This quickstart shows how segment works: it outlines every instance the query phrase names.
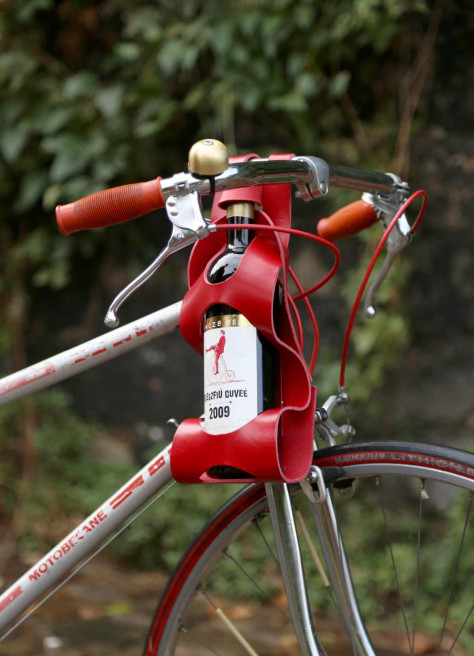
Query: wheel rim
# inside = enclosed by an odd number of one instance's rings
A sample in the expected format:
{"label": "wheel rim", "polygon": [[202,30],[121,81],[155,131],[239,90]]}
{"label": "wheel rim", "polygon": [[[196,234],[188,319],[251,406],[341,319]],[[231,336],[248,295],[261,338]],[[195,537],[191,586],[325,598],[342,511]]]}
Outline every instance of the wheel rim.
{"label": "wheel rim", "polygon": [[[459,606],[460,582],[473,572],[466,556],[470,550],[473,512],[464,512],[465,527],[457,539],[462,542],[461,556],[444,554],[451,529],[442,503],[450,489],[449,507],[454,508],[451,490],[458,490],[472,506],[472,481],[454,472],[398,462],[381,463],[365,462],[359,465],[345,465],[343,475],[358,478],[358,496],[362,488],[372,487],[354,515],[354,500],[339,499],[338,506],[343,518],[343,534],[349,553],[350,565],[356,551],[362,549],[362,534],[367,527],[358,515],[370,509],[372,527],[377,523],[377,536],[390,535],[388,551],[372,565],[373,578],[378,581],[375,587],[367,578],[370,571],[358,556],[353,574],[357,593],[362,595],[361,608],[370,618],[368,626],[377,653],[384,656],[431,653],[456,656],[466,656],[472,624],[472,603],[467,599]],[[224,566],[213,564],[233,535],[242,531],[244,523],[257,515],[257,521],[250,522],[251,531],[270,543],[271,537],[265,526],[265,501],[257,485],[232,508],[227,511],[228,517],[212,529],[214,536],[207,532],[208,545],[195,549],[181,567],[179,590],[173,591],[183,607],[189,598],[195,599],[187,616],[168,599],[161,608],[168,606],[167,618],[155,621],[149,653],[169,653],[175,630],[182,622],[176,654],[247,653],[235,637],[221,627],[222,622],[216,614],[216,607],[221,607],[242,634],[247,636],[259,656],[268,653],[285,655],[297,652],[284,602],[269,582],[275,576],[269,551],[263,582],[250,581],[260,566],[255,566],[254,543],[243,532],[239,541],[224,552]],[[303,540],[302,546],[311,582],[310,595],[316,610],[315,626],[329,656],[352,652],[350,640],[338,641],[341,630],[331,606],[331,594],[326,593],[323,601],[322,583]],[[436,551],[432,534],[439,517],[444,518],[442,529],[434,533],[443,556],[436,581],[429,563]],[[412,525],[412,514],[405,513],[401,523],[398,505],[404,508],[408,501],[414,504],[413,487],[419,486],[414,507],[416,517],[422,508],[422,531]],[[436,598],[448,578],[449,566],[458,568],[451,592],[447,586],[444,597],[445,609],[438,601],[435,609],[429,609],[430,599]],[[244,602],[234,575],[229,575],[229,563],[253,589]],[[375,520],[373,499],[375,494],[388,491],[389,509],[386,498],[379,519]],[[408,530],[412,542],[424,548],[408,552],[407,540],[399,541],[398,528]],[[389,585],[386,581],[386,565],[381,560],[395,561],[392,577],[396,581]],[[262,612],[263,624],[256,637],[254,613]],[[235,599],[229,603],[224,594],[226,586],[232,589]],[[256,586],[260,588],[265,603],[254,601]],[[209,632],[217,639],[217,648],[209,642]],[[435,507],[435,514],[427,514],[428,502]],[[397,492],[395,509],[391,507],[394,488]],[[201,578],[212,570],[211,576],[203,585]],[[401,608],[395,614],[390,607],[398,604]],[[268,634],[277,630],[282,630],[277,638]],[[403,492],[399,482],[407,483]],[[458,517],[455,525],[459,528],[461,524]],[[161,647],[157,650],[158,634]],[[420,583],[421,590],[414,591]]]}

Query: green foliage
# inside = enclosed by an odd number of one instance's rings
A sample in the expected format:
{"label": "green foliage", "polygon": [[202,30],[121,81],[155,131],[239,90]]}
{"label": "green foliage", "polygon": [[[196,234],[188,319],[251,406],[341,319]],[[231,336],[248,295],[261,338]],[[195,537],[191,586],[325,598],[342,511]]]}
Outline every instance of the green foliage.
{"label": "green foliage", "polygon": [[[400,255],[376,295],[376,316],[370,319],[365,316],[363,307],[367,292],[381,267],[385,255],[382,251],[380,259],[371,276],[365,293],[361,302],[352,331],[346,370],[346,386],[352,400],[357,407],[370,399],[371,404],[364,404],[365,410],[372,415],[372,419],[376,419],[384,409],[377,401],[377,391],[384,388],[389,374],[400,366],[410,342],[410,324],[403,312],[403,288],[409,273],[409,260]],[[350,268],[342,279],[339,292],[345,303],[341,304],[339,314],[341,329],[346,327],[351,309],[373,253],[381,236],[381,230],[374,230],[365,235],[359,236],[359,242],[362,246],[362,253],[356,265]],[[319,386],[320,398],[325,398],[337,390],[340,371],[340,356],[342,348],[342,331],[337,352],[330,348],[322,348],[319,364],[314,376]]]}
{"label": "green foliage", "polygon": [[[71,527],[69,517],[79,518],[90,513],[116,489],[117,481],[125,480],[135,471],[132,466],[100,461],[93,455],[93,442],[100,429],[96,423],[79,418],[72,412],[70,401],[62,392],[54,391],[40,394],[21,402],[13,402],[4,407],[0,415],[0,451],[2,463],[0,470],[0,488],[3,492],[2,512],[8,516],[16,511],[16,503],[20,500],[21,512],[25,519],[22,543],[25,548],[46,549],[53,546],[54,540],[59,540]],[[22,478],[26,475],[29,494],[22,497]],[[31,431],[25,447],[25,431]],[[25,457],[30,459],[26,472]],[[49,525],[52,530],[45,531]]]}
{"label": "green foliage", "polygon": [[[93,442],[104,429],[95,422],[82,419],[73,413],[70,401],[63,392],[42,392],[29,400],[7,404],[0,413],[0,457],[2,464],[0,471],[0,520],[11,521],[13,513],[18,512],[17,503],[21,500],[21,513],[24,518],[21,545],[24,550],[46,551],[72,529],[75,523],[91,513],[136,472],[134,463],[122,463],[97,458]],[[234,485],[190,487],[176,485],[166,493],[165,500],[152,508],[128,528],[113,545],[112,549],[121,556],[132,561],[135,567],[152,568],[158,565],[169,569],[175,565],[189,542],[191,536],[197,533],[208,518],[239,488]],[[25,473],[24,449],[20,448],[24,441],[25,421],[32,427],[32,442],[28,447],[34,463],[28,470],[28,495],[22,496],[22,477]],[[151,459],[157,451],[156,447],[149,454]]]}
{"label": "green foliage", "polygon": [[166,491],[162,501],[153,506],[128,529],[122,534],[112,546],[115,551],[134,565],[146,569],[155,568],[159,566],[171,571],[176,565],[193,537],[201,530],[204,524],[220,506],[238,490],[240,486],[232,485],[184,486],[174,484],[170,490]]}
{"label": "green foliage", "polygon": [[[63,239],[54,225],[52,212],[56,203],[66,203],[109,186],[170,174],[184,168],[188,148],[197,138],[212,135],[225,140],[232,150],[289,151],[327,156],[335,162],[386,168],[396,133],[396,103],[402,66],[414,48],[405,33],[426,22],[427,3],[423,0],[345,0],[335,3],[288,0],[232,0],[224,5],[214,0],[184,0],[176,13],[176,2],[143,0],[133,3],[115,0],[99,3],[41,0],[4,3],[0,9],[0,258],[0,354],[23,349],[24,322],[40,287],[65,292],[87,271],[92,279],[106,256],[131,269],[149,261],[165,235],[157,234],[155,244],[134,225]],[[27,513],[40,517],[45,507],[55,509],[55,492],[65,487],[65,508],[90,510],[125,472],[98,462],[91,456],[90,441],[95,428],[74,416],[61,396],[34,398],[30,410],[37,419],[38,493]],[[356,363],[366,362],[369,353],[379,355],[357,375],[368,393],[381,384],[384,367],[398,356],[407,336],[404,321],[386,316],[355,334]],[[184,531],[199,525],[216,497],[215,487],[195,493],[203,510],[191,518],[192,525],[168,531],[168,518],[146,523],[122,537],[123,552],[134,557],[145,532],[150,538],[143,552],[143,564],[151,564],[159,543],[167,547],[184,541]],[[21,471],[17,456],[8,451],[12,469],[2,467],[2,476],[7,476],[6,507],[11,509],[17,494],[12,473]],[[3,416],[2,444],[8,444],[23,406],[14,405]],[[177,497],[169,512],[179,517],[190,490],[172,492]],[[387,340],[390,336],[390,352],[381,349]]]}
{"label": "green foliage", "polygon": [[[402,600],[406,606],[409,622],[413,621],[413,593],[415,581],[418,580],[417,613],[417,630],[424,629],[436,636],[445,613],[449,591],[453,585],[449,611],[449,628],[459,627],[466,618],[466,610],[471,607],[470,588],[464,584],[474,573],[467,540],[460,555],[459,549],[462,544],[462,534],[466,526],[466,514],[472,501],[466,492],[453,489],[443,504],[436,500],[438,491],[430,480],[425,483],[430,500],[422,501],[420,537],[419,532],[419,496],[422,480],[413,478],[411,488],[406,488],[396,479],[390,484],[387,476],[377,493],[371,484],[360,482],[358,502],[339,502],[339,510],[349,561],[353,563],[352,572],[362,613],[382,626],[392,619],[382,609],[392,608],[394,613],[398,614],[398,605],[392,601],[399,596],[393,574],[392,557],[386,540],[389,535]],[[460,640],[467,648],[471,639],[467,629]],[[420,557],[417,557],[418,537],[420,541]],[[382,512],[385,507],[387,525]]]}
{"label": "green foliage", "polygon": [[[2,91],[0,151],[4,161],[4,191],[16,200],[14,211],[22,214],[41,203],[50,212],[56,202],[92,192],[121,179],[155,173],[158,161],[164,173],[183,161],[189,138],[208,133],[230,133],[246,116],[266,130],[270,145],[277,140],[312,153],[321,148],[320,140],[350,134],[350,125],[338,101],[349,90],[361,98],[362,120],[386,122],[386,133],[378,136],[377,150],[384,151],[391,141],[392,124],[387,119],[394,96],[394,48],[406,29],[406,21],[426,10],[425,2],[394,2],[387,0],[329,3],[314,3],[235,0],[226,4],[226,11],[216,2],[187,2],[178,16],[173,2],[138,2],[131,8],[116,0],[92,8],[85,3],[51,3],[30,0],[3,8],[0,23],[0,87]],[[373,82],[382,65],[387,73]],[[233,123],[224,126],[224,117]]]}
{"label": "green foliage", "polygon": [[[113,185],[174,172],[184,167],[187,148],[198,137],[211,134],[222,138],[234,149],[237,136],[240,148],[279,149],[333,155],[356,164],[370,157],[372,165],[386,161],[393,144],[394,126],[393,106],[398,90],[398,51],[410,21],[424,18],[427,3],[384,0],[347,0],[337,3],[303,3],[298,0],[234,0],[226,4],[188,0],[177,15],[175,3],[166,0],[156,3],[142,0],[131,7],[118,0],[93,5],[83,2],[25,0],[21,3],[10,3],[0,8],[0,198],[0,293],[5,294],[4,309],[19,291],[16,284],[21,277],[24,301],[28,304],[36,287],[66,288],[92,258],[97,262],[116,250],[118,234],[134,244],[133,252],[121,253],[120,264],[131,267],[136,260],[149,261],[162,237],[153,248],[148,239],[137,236],[136,224],[122,227],[119,233],[101,231],[64,240],[53,224],[52,210],[57,202],[67,202]],[[378,125],[362,143],[347,103],[357,106],[360,125]]]}
{"label": "green foliage", "polygon": [[[409,342],[410,328],[407,319],[400,310],[400,296],[404,281],[407,277],[408,264],[399,256],[396,266],[392,268],[390,275],[379,289],[376,298],[376,316],[370,320],[363,315],[364,296],[353,331],[351,342],[351,348],[346,377],[346,385],[354,401],[367,401],[377,390],[382,388],[389,372],[396,369],[403,357]],[[366,256],[362,257],[355,269],[351,270],[342,288],[342,293],[349,307],[354,301],[360,284],[376,246],[373,242],[373,236],[380,238],[380,232],[375,235],[370,235],[366,251]],[[376,279],[377,272],[381,265],[380,261],[369,282],[368,290],[372,281]]]}

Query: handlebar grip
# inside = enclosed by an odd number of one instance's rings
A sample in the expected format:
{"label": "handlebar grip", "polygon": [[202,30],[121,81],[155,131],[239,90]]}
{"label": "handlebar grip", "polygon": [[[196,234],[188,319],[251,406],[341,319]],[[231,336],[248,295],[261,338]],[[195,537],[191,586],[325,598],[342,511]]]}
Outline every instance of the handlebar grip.
{"label": "handlebar grip", "polygon": [[74,232],[110,226],[134,219],[160,208],[164,207],[165,203],[160,184],[162,177],[145,182],[125,185],[98,192],[66,205],[56,207],[56,217],[59,228],[64,235],[68,235]]}
{"label": "handlebar grip", "polygon": [[373,206],[363,200],[358,200],[340,209],[327,218],[321,219],[317,225],[317,231],[319,236],[331,242],[360,232],[374,224],[377,220],[377,216]]}

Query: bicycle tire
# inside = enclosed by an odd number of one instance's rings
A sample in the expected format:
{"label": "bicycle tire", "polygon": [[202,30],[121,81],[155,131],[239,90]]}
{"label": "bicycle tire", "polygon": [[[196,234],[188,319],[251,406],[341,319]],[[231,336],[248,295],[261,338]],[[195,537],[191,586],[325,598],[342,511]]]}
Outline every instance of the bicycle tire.
{"label": "bicycle tire", "polygon": [[[326,482],[333,491],[351,489],[354,481],[357,488],[371,486],[362,506],[355,506],[354,501],[342,500],[341,531],[347,547],[355,546],[357,554],[347,553],[352,574],[356,573],[354,585],[360,603],[359,588],[376,585],[368,604],[362,601],[362,606],[369,608],[366,626],[377,656],[433,653],[452,656],[468,656],[468,644],[474,644],[473,592],[468,580],[473,573],[472,550],[472,500],[474,489],[474,454],[443,446],[408,442],[374,442],[331,447],[315,452],[314,464],[322,469]],[[210,520],[180,561],[165,590],[153,620],[144,652],[145,656],[161,656],[211,653],[232,655],[245,652],[233,635],[229,640],[229,650],[215,619],[209,620],[211,631],[202,631],[202,604],[216,605],[214,599],[221,600],[221,590],[212,588],[212,574],[223,560],[233,559],[229,552],[238,536],[244,546],[245,528],[258,531],[266,539],[261,527],[267,512],[264,485],[255,484],[247,487],[225,504]],[[413,485],[417,480],[424,482],[415,496],[418,516],[433,520],[427,528],[416,528],[416,582],[422,581],[427,592],[414,591],[410,606],[398,580],[398,604],[403,610],[401,621],[394,619],[400,615],[390,608],[397,605],[392,589],[382,580],[367,584],[365,569],[361,575],[362,557],[376,549],[382,533],[371,509],[369,524],[375,529],[369,534],[365,550],[358,543],[359,538],[344,524],[352,518],[357,528],[367,527],[367,508],[372,508],[372,485],[375,480],[378,495],[391,490],[396,481],[396,493],[386,497],[404,509],[404,516],[396,510],[395,534],[407,521]],[[268,599],[261,605],[251,602],[234,623],[242,634],[248,625],[255,627],[254,613],[261,610],[264,616],[257,651],[258,655],[296,653],[297,645],[288,638],[289,628],[279,615],[279,622],[270,618],[277,596],[270,590]],[[345,644],[346,651],[337,651],[341,627],[329,630],[334,620],[326,619],[321,631],[321,619],[316,618],[316,631],[328,654],[352,653],[350,643]],[[401,561],[404,566],[394,569],[394,579],[411,579],[412,562]],[[392,538],[390,561],[404,555],[405,545]],[[448,517],[447,510],[459,513],[464,503],[466,507],[464,518]],[[455,539],[459,552],[447,555],[447,544]],[[266,564],[256,568],[273,579],[273,570]],[[369,564],[369,574],[384,579],[377,566]],[[420,542],[429,549],[427,563],[420,556]],[[195,617],[190,616],[192,603],[199,599],[200,606]],[[441,586],[448,593],[443,605],[438,598]],[[436,602],[433,614],[426,610],[434,597]],[[462,537],[452,535],[455,526],[460,527]],[[274,636],[274,626],[283,631],[283,637]],[[217,649],[210,644],[208,634],[218,642]],[[250,565],[255,557],[249,541]],[[434,508],[425,509],[428,495]],[[453,579],[447,586],[445,579],[450,571]],[[439,545],[439,562],[432,561]],[[382,512],[388,534],[386,507]],[[193,627],[197,630],[197,638],[190,635]],[[317,586],[312,584],[308,589],[312,594]],[[241,563],[237,568],[247,574]]]}

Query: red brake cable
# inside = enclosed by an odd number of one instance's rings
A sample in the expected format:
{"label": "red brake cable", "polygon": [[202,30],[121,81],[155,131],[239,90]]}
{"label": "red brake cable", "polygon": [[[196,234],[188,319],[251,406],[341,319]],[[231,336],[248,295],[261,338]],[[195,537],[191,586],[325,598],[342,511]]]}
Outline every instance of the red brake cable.
{"label": "red brake cable", "polygon": [[341,359],[341,364],[339,382],[339,387],[344,389],[345,383],[345,376],[348,348],[355,318],[364,292],[371,274],[381,252],[391,232],[399,219],[414,200],[422,195],[423,198],[421,208],[415,221],[410,230],[411,236],[415,233],[425,212],[427,201],[427,193],[423,190],[419,190],[413,194],[404,202],[395,215],[384,233],[372,257],[359,289],[351,311],[345,334]]}
{"label": "red brake cable", "polygon": [[[290,274],[299,292],[299,294],[294,297],[288,294],[290,305],[295,315],[297,326],[297,332],[301,346],[302,344],[302,333],[301,320],[297,309],[294,302],[298,300],[303,300],[313,328],[314,334],[313,346],[311,358],[308,367],[310,373],[312,375],[316,361],[319,345],[319,331],[316,318],[310,303],[307,297],[328,282],[335,275],[340,263],[340,254],[338,248],[330,242],[316,235],[292,228],[269,225],[254,224],[252,225],[246,225],[245,229],[258,230],[269,230],[275,233],[285,233],[310,239],[327,247],[333,252],[335,259],[333,266],[327,275],[319,282],[308,290],[303,290],[302,285],[291,267],[287,267],[282,257],[283,271],[282,281],[284,293],[286,290],[286,282],[288,273]],[[216,224],[215,227],[220,230],[241,229],[241,224]],[[279,243],[281,247],[281,241],[276,234]]]}

